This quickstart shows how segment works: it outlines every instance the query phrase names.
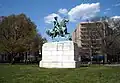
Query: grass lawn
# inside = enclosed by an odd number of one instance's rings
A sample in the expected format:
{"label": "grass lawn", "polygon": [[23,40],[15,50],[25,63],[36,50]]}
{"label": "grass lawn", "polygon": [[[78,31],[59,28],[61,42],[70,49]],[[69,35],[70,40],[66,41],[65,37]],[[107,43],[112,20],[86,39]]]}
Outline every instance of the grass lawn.
{"label": "grass lawn", "polygon": [[72,69],[48,69],[40,68],[36,65],[7,65],[7,64],[5,65],[1,64],[0,67],[0,83],[120,83],[120,67],[110,67],[98,66],[84,67]]}

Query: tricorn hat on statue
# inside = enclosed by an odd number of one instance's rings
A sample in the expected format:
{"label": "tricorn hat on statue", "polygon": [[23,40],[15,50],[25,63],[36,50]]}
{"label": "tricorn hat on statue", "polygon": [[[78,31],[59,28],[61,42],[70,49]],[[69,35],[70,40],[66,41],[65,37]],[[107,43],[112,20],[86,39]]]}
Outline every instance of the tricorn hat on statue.
{"label": "tricorn hat on statue", "polygon": [[58,17],[57,16],[53,18],[55,19],[56,21]]}

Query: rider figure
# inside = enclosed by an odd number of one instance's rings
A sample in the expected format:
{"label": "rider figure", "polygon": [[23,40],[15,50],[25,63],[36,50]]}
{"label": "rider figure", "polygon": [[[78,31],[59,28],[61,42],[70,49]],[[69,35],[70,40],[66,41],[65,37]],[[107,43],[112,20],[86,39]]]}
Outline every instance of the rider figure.
{"label": "rider figure", "polygon": [[55,21],[54,22],[54,27],[53,31],[54,31],[58,32],[59,28],[59,26],[60,26],[58,22],[57,17],[54,17]]}
{"label": "rider figure", "polygon": [[63,27],[65,27],[65,31],[64,29],[65,34],[70,34],[67,32],[67,28],[66,23],[70,20],[66,20],[64,17],[63,21],[64,23]]}

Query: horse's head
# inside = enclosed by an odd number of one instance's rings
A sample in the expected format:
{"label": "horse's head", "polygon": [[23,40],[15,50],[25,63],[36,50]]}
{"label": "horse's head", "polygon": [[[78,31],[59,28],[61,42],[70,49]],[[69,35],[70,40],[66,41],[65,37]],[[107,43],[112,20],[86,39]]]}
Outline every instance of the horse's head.
{"label": "horse's head", "polygon": [[64,22],[66,22],[66,23],[70,21],[67,19],[66,18]]}
{"label": "horse's head", "polygon": [[57,33],[51,29],[47,29],[49,30],[46,30],[46,34],[51,37],[52,37],[52,38],[57,36]]}

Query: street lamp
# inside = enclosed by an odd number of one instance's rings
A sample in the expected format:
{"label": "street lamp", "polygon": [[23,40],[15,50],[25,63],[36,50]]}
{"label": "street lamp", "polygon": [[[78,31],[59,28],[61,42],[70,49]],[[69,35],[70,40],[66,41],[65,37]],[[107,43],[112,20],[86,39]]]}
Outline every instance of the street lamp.
{"label": "street lamp", "polygon": [[91,63],[92,65],[92,60],[93,58],[92,53],[93,55],[92,50],[93,46],[91,44],[90,49],[90,55]]}

